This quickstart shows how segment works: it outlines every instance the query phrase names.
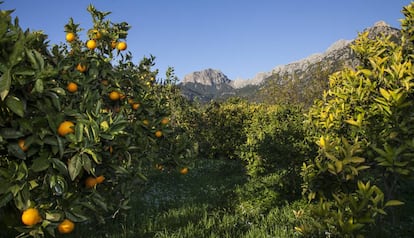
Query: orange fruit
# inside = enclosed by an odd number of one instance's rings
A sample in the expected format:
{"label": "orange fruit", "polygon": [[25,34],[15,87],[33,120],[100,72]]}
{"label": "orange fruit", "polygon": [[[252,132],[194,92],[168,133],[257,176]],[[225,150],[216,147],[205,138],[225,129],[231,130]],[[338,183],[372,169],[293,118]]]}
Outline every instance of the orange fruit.
{"label": "orange fruit", "polygon": [[21,149],[23,151],[27,151],[28,149],[27,145],[26,147],[25,144],[25,140],[22,138],[18,140],[18,145]]}
{"label": "orange fruit", "polygon": [[119,92],[115,91],[111,91],[113,92],[110,92],[109,96],[110,100],[115,101],[119,100],[121,96]]}
{"label": "orange fruit", "polygon": [[134,100],[131,98],[128,99],[128,104],[133,105],[134,104]]}
{"label": "orange fruit", "polygon": [[187,169],[189,168],[185,167],[180,170],[180,174],[184,174],[183,175],[187,174],[189,170]]}
{"label": "orange fruit", "polygon": [[60,136],[64,136],[71,133],[74,133],[74,123],[70,121],[65,121],[61,123],[58,128],[58,133]]}
{"label": "orange fruit", "polygon": [[159,130],[155,132],[155,136],[159,138],[163,135],[162,131]]}
{"label": "orange fruit", "polygon": [[117,42],[115,41],[111,41],[111,48],[114,49],[116,48],[117,44]]}
{"label": "orange fruit", "polygon": [[123,51],[127,49],[127,45],[126,42],[118,42],[116,47],[118,47],[116,48],[120,51]]}
{"label": "orange fruit", "polygon": [[98,184],[102,183],[105,179],[106,178],[102,175],[97,177],[96,176],[96,180],[97,184]]}
{"label": "orange fruit", "polygon": [[97,183],[98,185],[97,179],[93,177],[88,177],[85,181],[85,185],[87,188],[91,188],[95,186]]}
{"label": "orange fruit", "polygon": [[79,72],[83,72],[82,73],[86,71],[87,67],[84,65],[80,63],[76,66],[76,68]]}
{"label": "orange fruit", "polygon": [[30,226],[40,223],[42,221],[42,217],[40,215],[39,211],[35,208],[30,208],[26,210],[22,213],[21,219],[23,223],[24,224]]}
{"label": "orange fruit", "polygon": [[144,125],[148,126],[149,124],[149,120],[145,119],[142,121]]}
{"label": "orange fruit", "polygon": [[141,106],[140,105],[139,103],[133,103],[132,106],[133,110],[139,110],[137,109]]}
{"label": "orange fruit", "polygon": [[97,46],[97,44],[95,40],[88,40],[86,44],[87,48],[91,50],[94,50]]}
{"label": "orange fruit", "polygon": [[126,95],[122,93],[120,93],[120,99],[123,100],[126,98]]}
{"label": "orange fruit", "polygon": [[69,84],[68,82],[67,89],[68,91],[72,93],[75,93],[78,89],[78,87],[76,83],[72,82],[70,82]]}
{"label": "orange fruit", "polygon": [[161,122],[162,125],[165,125],[169,123],[169,119],[165,117],[165,118],[162,119]]}
{"label": "orange fruit", "polygon": [[70,32],[66,34],[66,39],[69,43],[74,41],[76,39],[76,35],[74,33]]}
{"label": "orange fruit", "polygon": [[102,36],[101,32],[99,32],[99,31],[95,29],[91,31],[92,39],[93,39],[97,40],[101,38]]}
{"label": "orange fruit", "polygon": [[62,234],[66,234],[70,233],[74,230],[75,226],[75,225],[72,221],[68,219],[64,219],[58,226],[58,231]]}

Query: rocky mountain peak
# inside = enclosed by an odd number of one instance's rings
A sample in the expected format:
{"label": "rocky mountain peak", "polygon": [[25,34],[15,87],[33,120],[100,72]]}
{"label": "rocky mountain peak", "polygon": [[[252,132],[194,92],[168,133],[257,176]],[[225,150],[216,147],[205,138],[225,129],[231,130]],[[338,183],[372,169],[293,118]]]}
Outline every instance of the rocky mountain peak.
{"label": "rocky mountain peak", "polygon": [[[198,71],[188,74],[184,77],[180,85],[183,90],[183,94],[190,98],[199,98],[204,101],[236,95],[247,95],[248,91],[257,90],[262,87],[266,87],[266,82],[274,81],[281,85],[287,81],[291,80],[295,80],[301,83],[302,87],[306,87],[311,85],[316,75],[329,74],[338,70],[344,67],[354,67],[360,63],[351,48],[351,44],[355,41],[342,39],[335,42],[327,48],[325,52],[313,54],[303,59],[283,65],[279,65],[267,72],[262,72],[250,79],[242,79],[230,80],[224,73],[219,70],[209,69]],[[367,32],[369,38],[374,39],[383,35],[390,36],[391,40],[398,42],[401,33],[399,29],[392,27],[383,21],[377,21],[374,25],[363,30],[362,32]]]}
{"label": "rocky mountain peak", "polygon": [[379,21],[374,24],[374,27],[390,27],[390,25],[389,25],[384,21],[380,20],[382,21]]}
{"label": "rocky mountain peak", "polygon": [[392,27],[384,21],[378,21],[371,27],[366,28],[364,31],[364,32],[368,32],[368,37],[372,39],[382,35],[391,36],[393,40],[397,40],[398,37],[396,37],[400,34],[400,30]]}
{"label": "rocky mountain peak", "polygon": [[204,85],[211,86],[223,84],[229,84],[231,81],[224,73],[219,70],[217,70],[209,68],[204,70],[198,71],[193,72],[186,75],[184,77],[182,81],[183,84],[192,83],[196,83]]}

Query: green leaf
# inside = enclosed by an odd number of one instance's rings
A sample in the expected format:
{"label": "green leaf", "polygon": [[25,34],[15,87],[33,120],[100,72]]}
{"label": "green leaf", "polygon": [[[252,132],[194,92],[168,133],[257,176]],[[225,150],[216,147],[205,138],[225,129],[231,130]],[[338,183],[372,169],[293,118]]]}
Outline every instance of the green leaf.
{"label": "green leaf", "polygon": [[92,163],[90,158],[84,154],[82,156],[82,161],[84,170],[89,171],[87,172],[92,172]]}
{"label": "green leaf", "polygon": [[354,126],[359,126],[357,127],[361,126],[360,123],[359,123],[356,121],[352,119],[347,119],[349,120],[345,120],[344,122]]}
{"label": "green leaf", "polygon": [[84,149],[83,152],[89,154],[96,163],[99,164],[101,163],[101,158],[95,153],[90,149]]}
{"label": "green leaf", "polygon": [[72,157],[69,161],[68,166],[68,170],[71,180],[74,181],[78,175],[79,175],[83,168],[82,159],[82,157],[77,154],[76,155]]}
{"label": "green leaf", "polygon": [[81,208],[76,207],[74,208],[70,208],[70,212],[68,211],[65,212],[65,216],[69,219],[74,222],[83,222],[89,219],[84,213]]}
{"label": "green leaf", "polygon": [[11,72],[8,68],[0,77],[0,97],[3,102],[5,98],[6,98],[10,90],[11,84]]}
{"label": "green leaf", "polygon": [[32,92],[43,93],[44,89],[43,80],[39,79],[38,78],[35,82],[34,88],[33,88]]}
{"label": "green leaf", "polygon": [[390,200],[386,202],[385,207],[393,206],[397,206],[404,205],[405,203],[398,200]]}
{"label": "green leaf", "polygon": [[50,90],[58,94],[59,95],[65,96],[66,95],[66,91],[62,88],[58,87],[56,88],[51,88]]}
{"label": "green leaf", "polygon": [[389,91],[383,88],[380,88],[380,94],[388,101],[389,101],[391,96],[389,92],[387,92]]}
{"label": "green leaf", "polygon": [[3,128],[1,129],[0,130],[0,136],[6,139],[17,139],[24,136],[25,135],[21,132],[13,128]]}
{"label": "green leaf", "polygon": [[54,158],[50,161],[52,161],[53,167],[53,168],[58,170],[62,175],[67,175],[68,173],[68,169],[65,163],[60,160]]}
{"label": "green leaf", "polygon": [[9,155],[13,155],[13,156],[22,160],[25,160],[26,158],[26,154],[20,148],[17,143],[11,143],[7,145]]}
{"label": "green leaf", "polygon": [[361,157],[351,157],[353,158],[348,158],[344,159],[344,163],[348,164],[349,163],[355,163],[357,164],[365,162],[365,159]]}
{"label": "green leaf", "polygon": [[1,196],[0,197],[0,208],[4,206],[10,202],[13,198],[13,194],[11,193],[7,193]]}
{"label": "green leaf", "polygon": [[22,101],[18,98],[14,96],[10,96],[6,97],[6,104],[9,109],[19,116],[22,117],[24,116],[24,106]]}
{"label": "green leaf", "polygon": [[75,129],[75,133],[76,141],[78,142],[82,142],[83,138],[84,124],[82,122],[78,121],[76,124]]}
{"label": "green leaf", "polygon": [[50,162],[48,158],[44,156],[40,157],[39,157],[33,160],[33,165],[32,163],[31,169],[35,172],[39,172],[48,169],[50,165]]}

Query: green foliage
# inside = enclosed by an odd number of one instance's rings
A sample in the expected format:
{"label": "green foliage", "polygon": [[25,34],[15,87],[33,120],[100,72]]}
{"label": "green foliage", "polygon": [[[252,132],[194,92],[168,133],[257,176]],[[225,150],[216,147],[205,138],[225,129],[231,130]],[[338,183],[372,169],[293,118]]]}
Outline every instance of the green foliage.
{"label": "green foliage", "polygon": [[251,115],[248,110],[249,104],[245,101],[235,98],[222,103],[212,102],[204,107],[190,112],[186,119],[186,124],[191,124],[192,128],[189,132],[191,133],[193,138],[199,143],[199,148],[200,156],[207,158],[228,158],[232,159],[237,158],[236,152],[238,147],[245,141],[245,134],[241,128],[243,128],[245,123]]}
{"label": "green foliage", "polygon": [[291,105],[294,104],[301,105],[308,107],[312,105],[315,99],[320,99],[323,91],[328,88],[328,81],[327,79],[329,75],[343,68],[342,62],[329,62],[327,63],[321,62],[310,66],[304,71],[295,72],[291,75],[287,74],[279,74],[281,73],[274,74],[265,80],[265,84],[255,93],[249,97],[249,100],[269,104],[287,104]]}
{"label": "green foliage", "polygon": [[[91,4],[88,9],[92,16],[93,28],[88,31],[89,40],[96,42],[96,48],[86,47],[84,42],[77,37],[81,28],[70,19],[64,30],[76,36],[67,43],[47,49],[46,36],[39,32],[23,32],[16,22],[11,21],[11,11],[2,11],[0,17],[1,51],[0,66],[0,211],[9,215],[1,220],[14,216],[19,217],[22,211],[35,206],[40,211],[42,222],[32,226],[24,226],[19,219],[13,219],[7,228],[14,228],[24,236],[34,236],[55,235],[57,226],[65,218],[77,223],[93,220],[101,224],[117,217],[129,208],[128,203],[134,188],[144,183],[146,173],[158,160],[167,161],[166,155],[176,158],[176,164],[188,164],[187,160],[193,157],[190,140],[177,130],[173,130],[169,121],[163,122],[171,114],[169,99],[175,95],[170,89],[171,83],[162,84],[155,81],[158,71],[153,69],[154,57],[144,57],[138,65],[131,63],[131,53],[113,49],[112,41],[125,41],[129,27],[127,23],[113,23],[105,18],[110,13],[97,11]],[[69,121],[73,123],[72,131],[65,135],[60,133],[59,126],[62,121]],[[87,184],[88,179],[94,179],[101,175],[102,182]],[[76,90],[66,90],[69,83],[76,83]],[[119,98],[114,99],[109,96],[113,92],[118,92]],[[155,135],[157,131],[161,132],[162,137]],[[81,71],[79,65],[86,66]]]}
{"label": "green foliage", "polygon": [[[403,203],[395,200],[400,193],[399,184],[405,179],[413,176],[413,163],[412,128],[414,117],[409,112],[413,111],[412,56],[407,49],[407,24],[412,23],[409,12],[411,7],[406,7],[404,12],[406,16],[402,40],[403,44],[391,41],[389,36],[383,36],[372,39],[365,33],[360,34],[352,48],[360,58],[361,65],[355,69],[345,69],[330,76],[329,89],[324,94],[323,99],[316,102],[309,111],[307,124],[311,130],[314,140],[320,146],[319,155],[303,165],[301,174],[304,180],[303,191],[310,201],[318,201],[315,216],[323,219],[322,224],[328,224],[323,228],[334,234],[353,236],[367,232],[370,224],[378,221],[378,216],[386,214],[384,210],[387,205],[402,205]],[[331,223],[322,217],[333,219]],[[384,204],[383,200],[391,201]]]}

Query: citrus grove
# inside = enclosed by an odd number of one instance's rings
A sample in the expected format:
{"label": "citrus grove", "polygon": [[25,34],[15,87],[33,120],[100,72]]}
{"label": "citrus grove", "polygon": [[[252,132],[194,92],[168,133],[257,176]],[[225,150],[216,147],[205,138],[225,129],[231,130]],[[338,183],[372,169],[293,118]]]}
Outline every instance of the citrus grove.
{"label": "citrus grove", "polygon": [[[126,22],[116,23],[106,19],[110,12],[97,11],[91,4],[87,9],[92,18],[93,26],[86,33],[86,39],[81,39],[83,29],[71,19],[64,27],[66,34],[61,37],[63,43],[49,47],[46,42],[47,36],[40,32],[22,31],[17,20],[13,21],[10,10],[1,11],[0,20],[1,50],[0,61],[0,222],[21,232],[21,237],[63,234],[71,233],[79,222],[105,223],[120,216],[127,209],[131,191],[146,180],[146,173],[157,164],[169,163],[174,165],[185,164],[188,156],[179,152],[174,157],[176,140],[180,132],[172,129],[171,110],[169,100],[174,97],[170,88],[174,79],[173,72],[169,69],[166,81],[156,81],[158,70],[152,70],[154,57],[145,57],[137,64],[133,63],[131,53],[127,51],[127,37],[130,26]],[[178,144],[188,143],[180,138]],[[181,160],[172,160],[176,156]]]}
{"label": "citrus grove", "polygon": [[79,237],[85,234],[90,237],[174,237],[271,237],[411,237],[414,220],[413,180],[414,174],[414,69],[414,3],[403,8],[400,35],[396,36],[359,34],[351,46],[359,65],[352,68],[344,66],[332,74],[317,73],[318,83],[305,95],[292,89],[295,84],[275,89],[270,87],[262,91],[264,100],[250,101],[236,97],[204,104],[188,100],[181,94],[172,68],[167,69],[164,80],[158,77],[158,71],[153,69],[155,57],[145,57],[136,65],[132,60],[127,38],[129,26],[126,22],[114,23],[106,19],[109,13],[98,11],[91,4],[87,10],[91,13],[93,26],[85,31],[71,19],[65,26],[61,44],[50,47],[46,44],[47,36],[40,32],[23,31],[11,16],[12,10],[0,12],[0,209],[0,232],[11,229],[20,237]]}

